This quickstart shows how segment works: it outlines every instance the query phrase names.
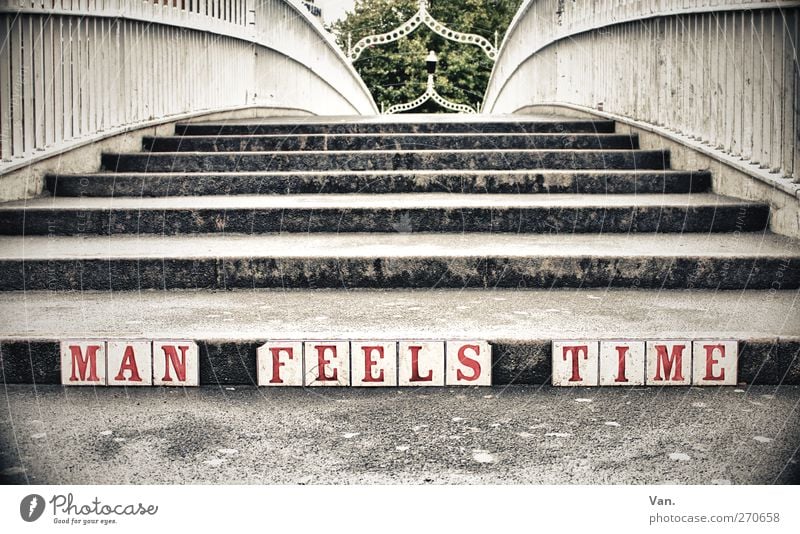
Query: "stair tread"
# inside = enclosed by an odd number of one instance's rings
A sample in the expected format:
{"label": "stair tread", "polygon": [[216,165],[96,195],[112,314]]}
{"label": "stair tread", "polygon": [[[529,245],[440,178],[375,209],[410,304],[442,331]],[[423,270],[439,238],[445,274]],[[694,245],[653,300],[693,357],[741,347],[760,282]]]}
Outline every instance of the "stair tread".
{"label": "stair tread", "polygon": [[220,120],[196,120],[189,122],[179,122],[177,126],[256,125],[272,124],[284,126],[300,125],[379,124],[476,124],[497,123],[520,124],[549,122],[564,123],[609,122],[605,119],[586,119],[554,114],[537,114],[461,115],[408,113],[393,115],[327,115],[323,117],[317,116],[278,116],[255,118],[240,118]]}
{"label": "stair tread", "polygon": [[343,138],[351,137],[356,138],[385,138],[389,139],[402,138],[425,137],[435,138],[478,137],[500,138],[515,137],[533,138],[566,137],[590,137],[613,138],[625,138],[636,137],[636,134],[632,134],[609,132],[554,132],[550,133],[536,132],[509,132],[505,133],[491,132],[462,132],[458,133],[446,132],[422,132],[418,133],[410,132],[362,132],[346,133],[336,132],[334,133],[285,133],[267,134],[263,133],[243,134],[221,134],[217,135],[205,134],[194,135],[188,134],[146,136],[147,139],[225,140],[230,139],[250,139],[254,138],[275,139],[283,139],[293,137]]}
{"label": "stair tread", "polygon": [[797,291],[619,290],[447,290],[352,290],[116,291],[53,292],[49,291],[0,292],[0,339],[48,340],[81,337],[137,338],[184,338],[205,340],[326,339],[401,339],[415,338],[511,340],[658,338],[698,339],[703,338],[770,339],[800,336],[800,308],[796,303]]}
{"label": "stair tread", "polygon": [[558,258],[609,257],[620,258],[785,258],[796,261],[800,256],[800,241],[772,233],[704,234],[594,234],[412,233],[335,233],[260,234],[254,235],[222,233],[214,234],[193,234],[177,236],[144,235],[82,236],[0,236],[0,261],[62,260],[81,259],[145,259],[284,258],[475,258],[490,257],[513,258],[537,257]]}
{"label": "stair tread", "polygon": [[756,206],[760,203],[708,193],[664,194],[623,194],[601,195],[549,194],[480,194],[448,193],[391,193],[378,195],[372,194],[347,193],[339,194],[247,195],[207,195],[191,197],[60,197],[42,198],[0,204],[0,212],[20,210],[44,210],[57,212],[63,210],[220,210],[279,209],[333,209],[337,210],[388,209],[396,210],[427,209],[489,208],[494,209],[539,208],[563,209],[586,208],[617,208],[640,207],[687,208],[745,206]]}

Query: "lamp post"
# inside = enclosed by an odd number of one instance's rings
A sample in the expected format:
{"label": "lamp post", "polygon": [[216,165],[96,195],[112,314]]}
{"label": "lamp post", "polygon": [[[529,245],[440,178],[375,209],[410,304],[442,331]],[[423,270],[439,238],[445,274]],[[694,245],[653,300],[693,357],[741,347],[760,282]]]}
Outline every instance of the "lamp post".
{"label": "lamp post", "polygon": [[427,79],[427,92],[434,92],[435,83],[434,76],[436,69],[438,58],[436,54],[433,50],[430,50],[428,55],[426,59],[426,64],[428,76]]}

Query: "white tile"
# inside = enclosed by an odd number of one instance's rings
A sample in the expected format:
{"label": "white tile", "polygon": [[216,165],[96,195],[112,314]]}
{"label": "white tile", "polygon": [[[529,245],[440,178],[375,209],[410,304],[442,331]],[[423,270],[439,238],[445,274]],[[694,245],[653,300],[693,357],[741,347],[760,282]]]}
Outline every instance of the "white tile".
{"label": "white tile", "polygon": [[185,340],[158,340],[153,342],[153,384],[157,386],[199,386],[199,352],[196,342]]}
{"label": "white tile", "polygon": [[600,367],[600,386],[632,386],[645,385],[645,342],[628,340],[600,341],[599,363]]}
{"label": "white tile", "polygon": [[738,368],[738,342],[734,340],[694,340],[693,345],[693,385],[736,385]]}
{"label": "white tile", "polygon": [[446,372],[445,381],[446,385],[466,385],[487,386],[491,385],[492,362],[491,347],[487,341],[469,341],[447,340],[446,345]]}
{"label": "white tile", "polygon": [[421,341],[407,340],[398,342],[398,386],[445,386],[445,341]]}
{"label": "white tile", "polygon": [[397,386],[397,341],[363,341],[351,341],[350,348],[351,356],[352,386]]}
{"label": "white tile", "polygon": [[552,385],[557,386],[596,386],[599,382],[599,342],[594,340],[553,340],[552,345]]}
{"label": "white tile", "polygon": [[691,341],[685,340],[647,340],[646,345],[646,385],[691,385],[692,357]]}
{"label": "white tile", "polygon": [[338,341],[306,341],[304,345],[305,379],[305,386],[350,386],[350,341]]}
{"label": "white tile", "polygon": [[151,386],[153,382],[152,377],[152,342],[144,340],[115,340],[107,342],[107,355],[108,385],[119,386]]}
{"label": "white tile", "polygon": [[303,386],[303,341],[270,341],[257,348],[257,381],[259,386]]}
{"label": "white tile", "polygon": [[65,340],[60,343],[61,377],[62,385],[106,385],[107,380],[106,371],[106,342],[102,340]]}

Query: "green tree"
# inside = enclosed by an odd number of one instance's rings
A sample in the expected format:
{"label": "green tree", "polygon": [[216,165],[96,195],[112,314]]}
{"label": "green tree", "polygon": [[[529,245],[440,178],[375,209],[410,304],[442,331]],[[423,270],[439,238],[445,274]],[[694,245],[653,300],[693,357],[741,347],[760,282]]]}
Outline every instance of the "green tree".
{"label": "green tree", "polygon": [[[435,80],[437,91],[448,100],[469,105],[477,109],[483,98],[493,63],[478,46],[450,41],[438,35],[422,24],[411,34],[391,43],[377,45],[365,50],[354,64],[378,104],[388,106],[411,101],[424,92],[427,79],[425,60],[429,50],[435,50],[439,59]],[[522,0],[428,0],[428,9],[432,16],[452,30],[480,35],[493,42],[496,31],[500,42]],[[349,33],[354,44],[363,37],[390,31],[409,19],[418,9],[418,0],[357,0],[353,10],[342,20],[334,24],[332,28],[342,49],[347,51],[347,39]],[[447,111],[430,101],[411,112],[440,112]]]}

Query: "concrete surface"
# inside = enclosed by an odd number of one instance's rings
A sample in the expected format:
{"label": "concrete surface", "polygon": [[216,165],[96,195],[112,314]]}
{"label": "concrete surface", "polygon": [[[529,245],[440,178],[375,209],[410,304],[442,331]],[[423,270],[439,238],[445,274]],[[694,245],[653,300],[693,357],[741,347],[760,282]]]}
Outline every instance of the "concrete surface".
{"label": "concrete surface", "polygon": [[414,233],[413,228],[391,234],[365,233],[327,234],[279,234],[257,235],[227,234],[202,234],[182,236],[180,240],[167,236],[67,236],[54,239],[47,236],[0,236],[0,260],[147,258],[330,258],[363,258],[384,257],[411,258],[440,257],[444,258],[519,257],[648,257],[667,258],[712,257],[743,258],[783,258],[800,259],[800,241],[768,233],[710,234],[559,234],[548,235],[526,234],[504,234]]}
{"label": "concrete surface", "polygon": [[477,338],[495,340],[544,340],[573,336],[608,339],[661,336],[760,339],[800,336],[800,291],[722,291],[567,290],[436,290],[242,290],[226,291],[52,292],[46,291],[0,292],[0,340],[22,339],[41,340],[77,337],[185,337],[202,340],[249,340],[285,338],[332,338],[336,339],[396,337],[451,338]]}
{"label": "concrete surface", "polygon": [[6,386],[0,409],[0,475],[2,482],[39,484],[250,483],[327,484],[331,483],[504,484],[783,484],[800,482],[797,450],[800,443],[800,387],[602,389],[512,388],[337,390],[227,388],[114,390],[50,387]]}

